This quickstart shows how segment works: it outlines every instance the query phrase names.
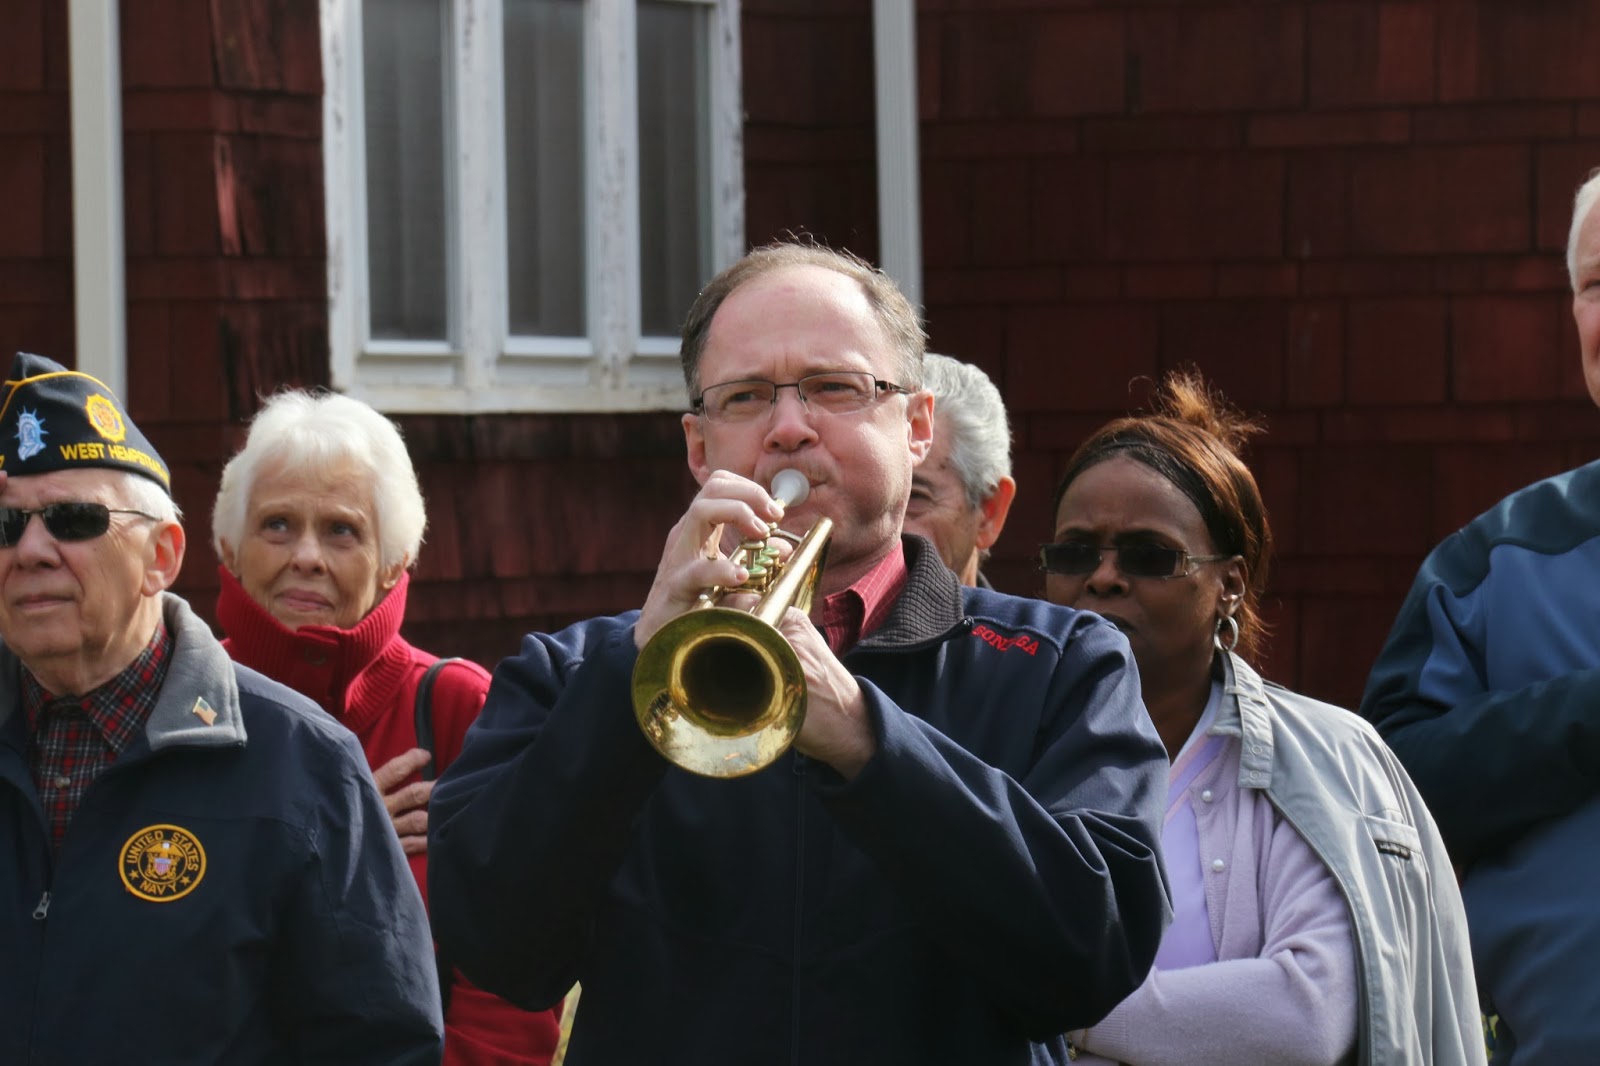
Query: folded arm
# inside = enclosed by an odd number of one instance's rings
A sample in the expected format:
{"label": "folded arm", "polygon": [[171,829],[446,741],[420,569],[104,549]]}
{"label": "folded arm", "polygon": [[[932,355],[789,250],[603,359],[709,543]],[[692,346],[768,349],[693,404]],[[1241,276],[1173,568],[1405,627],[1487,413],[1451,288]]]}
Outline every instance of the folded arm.
{"label": "folded arm", "polygon": [[[1268,1062],[1282,1066],[1328,1066],[1345,1061],[1357,1037],[1358,990],[1353,928],[1346,904],[1331,873],[1287,822],[1279,820],[1271,833],[1259,880],[1263,943],[1257,957],[1225,960],[1189,968],[1153,971],[1139,989],[1077,1042],[1086,1051],[1134,1066],[1178,1066],[1198,1062]],[[1231,892],[1257,892],[1257,885],[1233,884]]]}
{"label": "folded arm", "polygon": [[1433,554],[1422,568],[1370,678],[1361,709],[1395,751],[1423,794],[1457,863],[1468,863],[1540,821],[1565,814],[1594,795],[1600,772],[1600,669],[1578,670],[1506,691],[1491,691],[1486,680],[1486,627],[1493,622],[1473,588],[1457,594],[1449,579],[1464,548],[1458,535]]}

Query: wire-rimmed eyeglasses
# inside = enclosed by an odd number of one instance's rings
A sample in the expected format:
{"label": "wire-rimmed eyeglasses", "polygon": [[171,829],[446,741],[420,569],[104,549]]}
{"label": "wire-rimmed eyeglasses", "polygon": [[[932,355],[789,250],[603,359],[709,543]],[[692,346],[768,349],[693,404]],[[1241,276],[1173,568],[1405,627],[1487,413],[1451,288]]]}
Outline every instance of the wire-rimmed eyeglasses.
{"label": "wire-rimmed eyeglasses", "polygon": [[908,394],[913,390],[876,378],[871,372],[831,371],[806,375],[794,382],[780,383],[758,379],[730,381],[706,387],[691,403],[692,410],[714,422],[733,423],[750,421],[767,415],[776,404],[780,390],[793,387],[807,411],[831,414],[850,414],[866,409],[881,395]]}

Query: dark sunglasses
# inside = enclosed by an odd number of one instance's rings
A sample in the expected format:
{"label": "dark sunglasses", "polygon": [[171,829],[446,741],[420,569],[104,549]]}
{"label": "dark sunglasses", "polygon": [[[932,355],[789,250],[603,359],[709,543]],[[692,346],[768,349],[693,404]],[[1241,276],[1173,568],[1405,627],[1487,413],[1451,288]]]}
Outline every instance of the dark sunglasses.
{"label": "dark sunglasses", "polygon": [[1169,578],[1187,576],[1196,564],[1219,561],[1233,557],[1227,554],[1196,556],[1183,550],[1148,544],[1131,544],[1107,546],[1078,541],[1040,546],[1040,568],[1050,574],[1082,576],[1094,573],[1100,565],[1104,552],[1115,552],[1117,569],[1126,577]]}
{"label": "dark sunglasses", "polygon": [[105,534],[109,528],[111,514],[132,514],[154,521],[159,521],[159,517],[138,510],[110,508],[102,504],[89,502],[63,502],[50,504],[38,509],[0,507],[0,547],[14,546],[21,540],[31,516],[40,515],[50,535],[58,541],[69,542],[90,540]]}

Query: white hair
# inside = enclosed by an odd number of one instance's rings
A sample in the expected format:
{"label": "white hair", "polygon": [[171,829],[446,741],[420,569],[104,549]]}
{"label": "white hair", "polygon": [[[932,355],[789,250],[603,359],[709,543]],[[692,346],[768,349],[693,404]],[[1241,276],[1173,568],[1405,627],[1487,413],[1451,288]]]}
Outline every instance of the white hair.
{"label": "white hair", "polygon": [[1577,251],[1580,233],[1584,223],[1600,198],[1600,167],[1590,171],[1589,176],[1576,192],[1567,248],[1567,265],[1569,273],[1569,281],[1574,292],[1577,292],[1578,276]]}
{"label": "white hair", "polygon": [[924,386],[935,396],[935,434],[948,434],[950,441],[950,459],[960,477],[970,504],[976,507],[991,495],[1002,479],[1011,476],[1011,439],[1006,410],[998,388],[980,368],[944,355],[928,352],[924,362]]}
{"label": "white hair", "polygon": [[213,541],[220,557],[224,540],[236,551],[245,536],[250,496],[258,476],[269,467],[325,469],[348,459],[371,473],[381,567],[416,561],[426,523],[425,508],[416,473],[399,430],[393,422],[363,402],[338,394],[290,389],[271,396],[252,421],[245,445],[224,469],[213,513]]}
{"label": "white hair", "polygon": [[182,514],[172,497],[157,483],[146,477],[128,470],[116,470],[114,482],[118,487],[117,497],[120,504],[131,509],[142,511],[162,521],[181,522]]}

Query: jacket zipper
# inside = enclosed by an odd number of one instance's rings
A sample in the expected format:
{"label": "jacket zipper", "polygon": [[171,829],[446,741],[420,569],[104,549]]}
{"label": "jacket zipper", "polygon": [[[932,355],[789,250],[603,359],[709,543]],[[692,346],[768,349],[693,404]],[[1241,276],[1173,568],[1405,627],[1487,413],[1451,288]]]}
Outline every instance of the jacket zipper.
{"label": "jacket zipper", "polygon": [[796,811],[797,815],[796,854],[797,866],[794,923],[793,957],[791,969],[791,1066],[799,1066],[801,1061],[800,1024],[801,995],[800,964],[802,944],[803,897],[805,878],[805,797],[804,779],[806,771],[806,756],[796,751],[794,755],[793,772],[796,778]]}
{"label": "jacket zipper", "polygon": [[46,921],[51,900],[51,891],[46,889],[32,914],[32,918],[37,921]]}

